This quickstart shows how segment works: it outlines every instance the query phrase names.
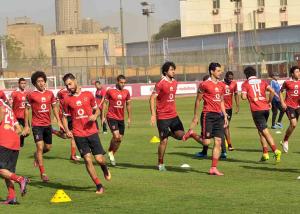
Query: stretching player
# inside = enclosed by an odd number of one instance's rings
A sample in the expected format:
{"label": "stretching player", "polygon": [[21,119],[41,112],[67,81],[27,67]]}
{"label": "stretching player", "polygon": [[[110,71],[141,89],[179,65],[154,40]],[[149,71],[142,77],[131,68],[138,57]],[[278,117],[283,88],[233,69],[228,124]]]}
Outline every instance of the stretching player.
{"label": "stretching player", "polygon": [[32,127],[33,137],[36,144],[36,151],[34,154],[34,166],[37,167],[38,166],[40,171],[40,175],[43,182],[48,182],[49,178],[45,172],[43,157],[43,154],[49,152],[52,146],[52,137],[51,114],[51,110],[52,108],[55,117],[59,126],[59,127],[63,127],[60,120],[59,115],[58,109],[56,105],[56,100],[52,91],[46,89],[46,84],[47,78],[45,73],[41,71],[37,71],[31,75],[31,81],[35,88],[37,89],[27,94],[27,106],[25,110],[25,122],[24,133],[29,134],[29,110],[31,106],[32,112]]}
{"label": "stretching player", "polygon": [[212,62],[209,66],[209,72],[210,78],[199,85],[198,93],[195,101],[194,112],[194,116],[191,124],[189,129],[193,129],[198,123],[199,117],[198,108],[199,110],[201,100],[204,100],[203,107],[201,118],[201,126],[202,130],[201,133],[203,141],[203,145],[209,146],[210,142],[210,138],[214,138],[214,144],[212,156],[212,164],[208,174],[220,176],[225,175],[217,170],[217,166],[219,158],[220,158],[222,138],[224,137],[224,129],[228,124],[228,118],[225,110],[224,99],[225,90],[224,85],[220,80],[221,74],[222,74],[221,65],[218,63]]}
{"label": "stretching player", "polygon": [[[247,79],[242,85],[242,94],[241,96],[243,100],[248,99],[250,106],[250,111],[251,109],[253,119],[258,131],[260,137],[260,141],[263,148],[263,153],[261,161],[269,160],[268,145],[269,145],[274,153],[274,155],[276,162],[280,162],[281,152],[282,151],[278,150],[272,136],[269,131],[267,127],[267,122],[269,115],[269,111],[274,94],[274,90],[269,86],[267,82],[256,77],[256,70],[251,67],[247,67],[244,69],[244,73]],[[268,99],[266,99],[266,94],[267,90],[270,94]]]}
{"label": "stretching player", "polygon": [[[25,126],[25,122],[24,117],[26,101],[27,91],[25,90],[26,86],[26,81],[24,78],[20,78],[18,81],[18,89],[17,89],[11,93],[12,105],[12,109],[17,120],[19,124],[20,125],[24,127]],[[21,135],[20,138],[20,144],[22,148],[24,145],[24,139],[26,136]]]}
{"label": "stretching player", "polygon": [[103,113],[104,115],[103,109],[103,105],[105,98],[106,93],[106,89],[104,88],[100,82],[101,81],[96,81],[95,84],[96,90],[95,95],[96,101],[100,111],[100,119],[101,121],[103,134],[106,134],[107,132],[107,126],[105,120],[103,123],[102,118]]}
{"label": "stretching player", "polygon": [[[82,158],[84,158],[86,168],[91,178],[96,186],[96,193],[101,195],[104,191],[104,189],[99,178],[98,179],[97,174],[95,168],[93,164],[92,155],[94,158],[101,168],[103,172],[104,176],[107,181],[111,180],[111,175],[106,165],[104,156],[105,152],[101,144],[98,134],[98,130],[96,126],[96,121],[99,114],[99,110],[94,97],[92,93],[87,91],[82,91],[80,87],[78,86],[77,81],[74,75],[68,72],[63,78],[64,83],[70,93],[64,97],[64,111],[63,124],[66,131],[68,137],[72,138],[74,137],[77,147],[80,152]],[[67,118],[69,115],[72,120],[72,124],[73,128],[72,132],[69,130]]]}
{"label": "stretching player", "polygon": [[[195,134],[192,130],[183,138],[185,134],[183,125],[177,113],[176,109],[176,105],[175,98],[177,87],[177,82],[174,78],[175,74],[176,66],[173,62],[165,62],[161,68],[163,77],[160,81],[156,83],[154,90],[150,98],[151,123],[152,127],[156,122],[159,133],[160,141],[158,148],[158,171],[166,171],[164,163],[164,156],[166,149],[168,141],[168,137],[171,136],[178,140],[182,140],[186,141],[190,136],[199,142],[201,141],[199,136]],[[156,99],[156,112],[155,109],[155,97]]]}
{"label": "stretching player", "polygon": [[105,98],[105,102],[103,103],[103,113],[106,109],[106,102],[108,102],[108,112],[105,118],[104,112],[102,115],[102,123],[104,123],[106,118],[111,131],[113,136],[112,137],[108,151],[108,156],[112,166],[116,165],[115,157],[114,156],[120,146],[125,131],[124,114],[124,109],[126,105],[128,117],[127,119],[128,127],[130,127],[131,121],[131,113],[130,94],[128,90],[124,88],[126,81],[126,77],[120,74],[117,78],[116,89],[110,88],[107,92]]}
{"label": "stretching player", "polygon": [[[288,142],[289,138],[292,134],[297,125],[300,112],[299,100],[300,100],[299,92],[300,88],[300,70],[298,66],[294,66],[290,68],[290,73],[291,79],[284,82],[281,88],[280,99],[282,107],[286,112],[288,118],[290,122],[289,126],[286,131],[282,144],[283,150],[286,154],[288,151]],[[286,91],[286,92],[285,100],[282,93],[283,92]]]}
{"label": "stretching player", "polygon": [[8,195],[6,200],[1,204],[9,204],[11,205],[18,204],[14,187],[14,181],[20,185],[20,191],[22,196],[26,195],[27,184],[29,183],[29,179],[25,177],[17,175],[15,173],[18,156],[20,148],[20,139],[18,134],[21,134],[21,128],[16,120],[12,111],[8,105],[6,105],[0,98],[0,177],[4,178],[5,180],[8,191]]}

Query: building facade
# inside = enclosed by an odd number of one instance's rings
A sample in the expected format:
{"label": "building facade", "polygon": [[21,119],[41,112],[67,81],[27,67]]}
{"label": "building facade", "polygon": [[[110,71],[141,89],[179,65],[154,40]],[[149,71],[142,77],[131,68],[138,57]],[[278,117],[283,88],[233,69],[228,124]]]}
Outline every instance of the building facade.
{"label": "building facade", "polygon": [[81,21],[80,23],[81,17],[81,7],[80,0],[55,0],[55,4],[56,22],[56,32],[59,34],[72,34],[80,32],[81,28]]}
{"label": "building facade", "polygon": [[181,29],[181,35],[182,37],[220,33],[270,28],[283,26],[300,25],[299,12],[300,6],[299,1],[295,0],[182,0],[180,3]]}

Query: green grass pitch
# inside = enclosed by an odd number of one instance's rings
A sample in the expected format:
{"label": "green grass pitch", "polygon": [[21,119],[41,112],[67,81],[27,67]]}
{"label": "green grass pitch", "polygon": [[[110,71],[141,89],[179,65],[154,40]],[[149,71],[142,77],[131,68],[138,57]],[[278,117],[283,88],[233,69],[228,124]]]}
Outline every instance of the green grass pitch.
{"label": "green grass pitch", "polygon": [[[25,146],[20,153],[17,169],[18,174],[25,175],[32,179],[25,197],[21,198],[17,186],[18,199],[21,204],[17,206],[0,206],[0,213],[124,213],[282,213],[297,213],[299,209],[299,193],[300,181],[296,179],[300,174],[300,146],[298,140],[300,136],[298,127],[290,140],[290,153],[282,155],[282,162],[276,165],[271,152],[270,159],[267,163],[260,163],[261,149],[257,133],[249,110],[248,103],[242,101],[240,113],[234,114],[231,123],[232,142],[237,151],[228,152],[228,160],[220,161],[218,168],[226,175],[222,177],[209,176],[207,173],[211,164],[211,159],[195,159],[193,155],[203,147],[193,141],[181,142],[170,138],[165,160],[168,172],[160,172],[156,171],[157,157],[157,144],[150,144],[149,140],[153,135],[157,135],[157,127],[151,127],[148,100],[134,100],[132,104],[133,108],[133,123],[131,128],[126,130],[124,140],[116,156],[117,167],[110,167],[112,175],[112,182],[105,182],[100,167],[96,168],[99,176],[105,187],[105,194],[100,196],[95,194],[95,187],[85,169],[84,163],[74,164],[69,161],[70,149],[69,141],[54,137],[53,148],[51,152],[45,155],[45,167],[51,181],[45,184],[40,181],[38,169],[33,168],[33,159],[32,155],[35,148],[31,135],[25,142]],[[192,118],[194,102],[194,97],[177,98],[177,108],[180,117],[187,129]],[[50,200],[57,189],[63,189],[73,200],[69,203],[51,204]],[[280,149],[279,142],[282,138],[288,121],[285,115],[283,134],[277,134],[272,129],[271,131]],[[111,134],[104,135],[100,134],[101,141],[107,151]],[[0,183],[0,199],[6,199],[6,189],[3,179]],[[184,163],[189,164],[192,169],[186,170],[179,167]]]}

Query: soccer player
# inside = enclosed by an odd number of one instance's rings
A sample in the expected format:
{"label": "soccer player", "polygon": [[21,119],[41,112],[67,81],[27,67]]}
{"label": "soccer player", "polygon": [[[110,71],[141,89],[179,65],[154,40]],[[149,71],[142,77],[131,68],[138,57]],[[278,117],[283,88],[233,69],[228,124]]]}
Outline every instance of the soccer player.
{"label": "soccer player", "polygon": [[221,152],[221,147],[222,139],[224,136],[224,129],[228,124],[228,118],[225,110],[224,99],[225,90],[224,85],[220,80],[221,74],[222,74],[221,65],[218,63],[212,62],[209,66],[209,72],[210,78],[199,85],[198,93],[195,101],[194,112],[194,116],[191,124],[189,129],[193,129],[198,123],[198,119],[199,115],[198,110],[202,99],[204,101],[203,108],[201,116],[201,126],[202,130],[201,133],[203,141],[203,145],[209,146],[210,142],[210,138],[214,138],[214,144],[212,156],[212,164],[208,174],[220,176],[225,175],[217,169],[218,162]]}
{"label": "soccer player", "polygon": [[[235,112],[238,113],[239,111],[239,99],[237,86],[237,82],[233,80],[234,75],[232,71],[228,71],[227,73],[226,71],[225,77],[223,81],[225,89],[224,100],[225,109],[227,114],[228,124],[224,129],[225,137],[222,138],[222,147],[221,158],[222,158],[226,159],[227,157],[225,139],[226,139],[228,145],[228,149],[229,151],[233,151],[234,149],[231,142],[229,124],[231,120],[232,116],[232,99],[234,94],[236,110]],[[206,157],[207,155],[208,146],[204,146],[202,152],[197,153],[195,157]]]}
{"label": "soccer player", "polygon": [[[64,88],[57,92],[57,99],[59,102],[59,116],[62,122],[63,117],[63,113],[64,99],[69,93],[67,89]],[[76,157],[76,146],[74,138],[71,138],[71,153],[70,160],[75,162],[76,164],[79,160],[80,159]],[[60,137],[64,139],[68,138],[67,137],[65,133],[64,129],[58,130],[60,131],[53,130],[53,133]],[[73,131],[72,130],[72,121],[70,116],[68,117],[67,118],[68,126],[69,130]]]}
{"label": "soccer player", "polygon": [[107,132],[107,126],[105,120],[103,123],[102,120],[102,116],[104,112],[103,111],[103,103],[105,99],[106,90],[102,85],[99,80],[95,82],[96,91],[95,93],[96,101],[100,111],[100,118],[103,129],[103,133],[106,134]]}
{"label": "soccer player", "polygon": [[[105,102],[103,104],[103,110],[104,112],[108,101],[108,110],[106,115],[106,119],[113,136],[112,137],[108,151],[108,156],[112,166],[116,166],[116,161],[114,156],[120,146],[123,137],[125,132],[124,113],[125,106],[128,114],[127,123],[128,127],[130,127],[131,121],[131,113],[130,94],[128,90],[124,88],[126,83],[126,77],[123,75],[119,75],[117,78],[116,88],[111,88],[107,90],[105,98]],[[102,122],[105,123],[105,116],[103,112],[102,117]]]}
{"label": "soccer player", "polygon": [[29,110],[31,106],[32,112],[32,127],[33,137],[36,144],[36,151],[34,154],[34,166],[39,167],[40,173],[41,178],[43,182],[48,182],[49,178],[45,172],[43,157],[43,154],[48,152],[51,150],[52,142],[51,112],[52,108],[55,117],[59,126],[59,127],[63,127],[59,117],[59,113],[56,104],[56,100],[53,93],[49,90],[46,89],[46,84],[47,78],[45,73],[41,71],[37,71],[32,74],[31,79],[32,83],[35,87],[37,89],[27,94],[27,106],[25,110],[25,123],[24,132],[29,135]]}
{"label": "soccer player", "polygon": [[[153,92],[149,99],[151,115],[151,125],[153,126],[156,121],[160,139],[160,143],[158,147],[158,171],[166,171],[164,161],[164,157],[168,141],[168,137],[171,136],[176,139],[185,141],[191,136],[199,142],[200,142],[200,137],[191,131],[183,138],[185,134],[183,125],[177,113],[176,109],[176,105],[175,98],[177,87],[177,81],[174,79],[175,75],[176,65],[172,62],[165,62],[162,66],[161,70],[163,75],[162,79],[158,82],[156,84]],[[155,107],[155,98],[156,100],[156,110]]]}
{"label": "soccer player", "polygon": [[[269,158],[268,149],[268,145],[270,146],[274,154],[276,162],[280,162],[281,152],[282,151],[278,150],[274,142],[274,140],[267,127],[267,122],[269,115],[269,111],[274,94],[274,90],[271,88],[267,82],[256,77],[256,70],[252,67],[247,67],[244,69],[244,73],[247,79],[242,85],[242,91],[241,98],[244,100],[248,99],[250,105],[250,109],[252,113],[252,117],[257,128],[260,139],[261,144],[263,148],[263,153],[261,161],[267,161]],[[266,94],[267,90],[269,93],[269,99],[266,98]]]}
{"label": "soccer player", "polygon": [[[272,129],[283,128],[282,124],[281,122],[285,112],[281,105],[280,98],[280,86],[278,82],[277,78],[278,77],[273,74],[271,76],[272,80],[270,84],[275,93],[275,94],[272,100],[272,125],[271,127]],[[279,109],[279,116],[277,122],[278,123],[275,123],[278,112]]]}
{"label": "soccer player", "polygon": [[[292,134],[297,125],[298,120],[300,113],[299,99],[300,99],[299,93],[300,87],[300,70],[298,66],[292,66],[290,69],[290,74],[291,78],[290,80],[286,80],[283,84],[280,91],[280,99],[282,107],[286,112],[288,118],[290,122],[289,126],[286,131],[282,144],[283,150],[286,154],[288,151],[288,142],[289,138]],[[283,92],[286,91],[286,92],[285,100],[282,93]]]}
{"label": "soccer player", "polygon": [[[25,122],[24,118],[26,101],[27,91],[25,91],[26,85],[26,80],[23,78],[19,78],[18,83],[18,89],[17,89],[11,93],[12,105],[12,109],[17,120],[19,124],[20,125],[24,127],[25,126]],[[22,148],[24,145],[24,139],[26,136],[21,135],[20,138],[20,144]]]}
{"label": "soccer player", "polygon": [[[111,179],[111,175],[106,165],[104,156],[105,152],[101,144],[98,134],[98,130],[96,126],[96,121],[99,114],[99,110],[96,102],[94,97],[92,93],[87,91],[82,91],[80,87],[78,86],[77,81],[74,75],[70,73],[63,76],[64,83],[70,93],[64,99],[64,111],[63,124],[66,131],[68,137],[74,137],[77,147],[81,155],[84,159],[87,171],[94,182],[96,186],[96,193],[101,195],[104,191],[104,189],[99,178],[97,176],[95,168],[93,164],[92,155],[93,155],[96,161],[100,166],[103,172],[105,179],[109,181]],[[72,120],[73,129],[72,132],[69,130],[67,120],[68,115]]]}
{"label": "soccer player", "polygon": [[18,123],[14,116],[13,112],[10,107],[3,102],[3,100],[0,100],[0,177],[4,178],[7,186],[8,192],[7,200],[1,203],[3,204],[9,204],[11,205],[18,204],[14,187],[14,181],[20,185],[20,191],[22,196],[26,195],[27,187],[28,182],[29,184],[29,179],[25,177],[17,175],[15,173],[18,156],[20,148],[20,139],[18,134],[21,134],[21,128]]}

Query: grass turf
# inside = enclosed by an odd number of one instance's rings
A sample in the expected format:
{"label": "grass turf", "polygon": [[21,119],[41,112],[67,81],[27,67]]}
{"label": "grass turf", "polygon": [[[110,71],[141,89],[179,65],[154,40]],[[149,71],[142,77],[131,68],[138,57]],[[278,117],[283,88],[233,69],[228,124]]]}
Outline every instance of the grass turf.
{"label": "grass turf", "polygon": [[[38,169],[33,168],[33,153],[35,146],[31,136],[25,140],[25,146],[20,153],[17,169],[17,173],[32,178],[28,190],[28,194],[22,199],[18,192],[18,199],[22,205],[14,206],[0,206],[0,213],[152,213],[275,213],[297,213],[299,205],[298,200],[298,186],[300,181],[295,180],[300,173],[299,163],[300,159],[300,149],[296,142],[299,137],[298,127],[290,140],[290,153],[282,155],[282,162],[276,165],[271,153],[268,163],[260,163],[261,149],[256,129],[252,120],[247,102],[242,102],[240,113],[234,114],[231,123],[232,142],[237,151],[228,152],[228,160],[220,161],[218,168],[225,173],[224,177],[209,176],[207,173],[211,163],[210,159],[195,159],[193,155],[203,147],[191,140],[184,143],[170,138],[165,160],[168,172],[160,172],[156,171],[157,157],[157,144],[150,144],[149,140],[153,135],[157,135],[157,128],[150,126],[148,106],[148,102],[144,100],[134,100],[133,105],[133,123],[131,128],[126,130],[125,137],[120,149],[116,155],[117,167],[111,167],[112,182],[105,182],[100,167],[96,166],[98,174],[106,189],[105,194],[100,196],[94,194],[95,186],[87,174],[83,161],[78,164],[74,164],[69,161],[70,149],[69,141],[54,137],[53,147],[52,151],[44,156],[46,171],[51,181],[45,184],[40,181]],[[177,109],[185,127],[188,127],[192,117],[194,97],[177,98]],[[73,200],[69,203],[51,204],[50,200],[58,188],[64,190]],[[284,116],[284,128],[281,135],[271,130],[278,146],[287,125],[287,118]],[[107,150],[111,134],[104,135],[99,135],[103,145]],[[0,199],[5,199],[6,193],[6,188],[3,181],[0,184]],[[192,167],[189,171],[179,167],[186,162]],[[17,193],[20,188],[16,187]]]}

